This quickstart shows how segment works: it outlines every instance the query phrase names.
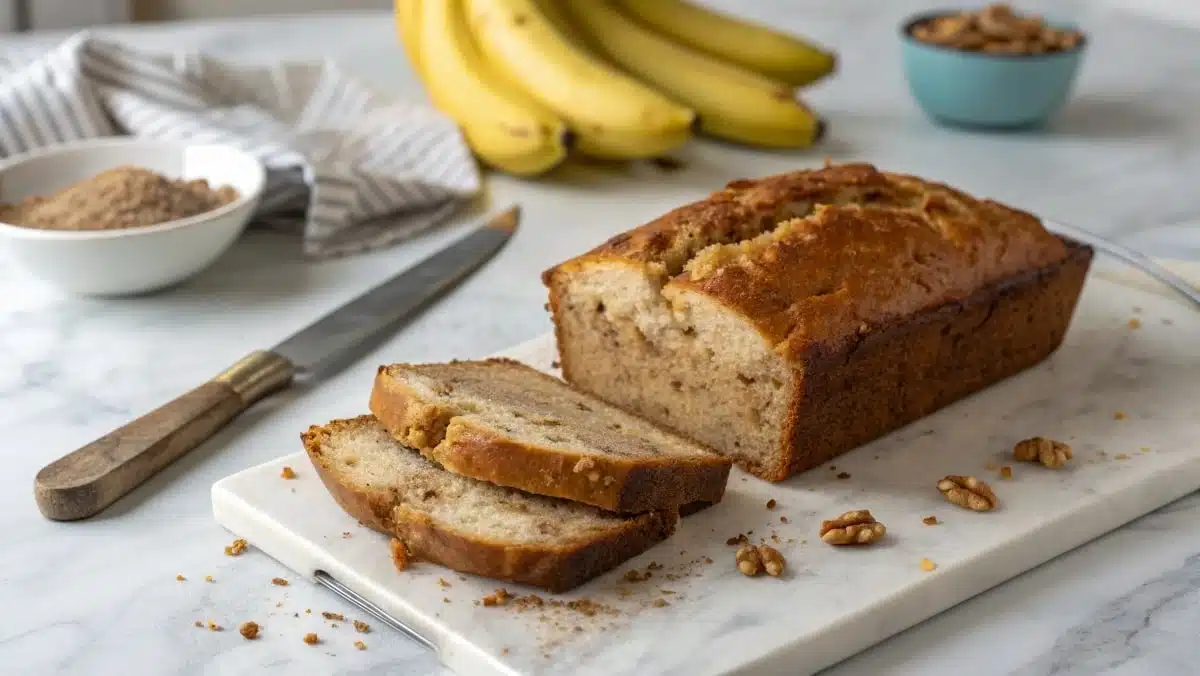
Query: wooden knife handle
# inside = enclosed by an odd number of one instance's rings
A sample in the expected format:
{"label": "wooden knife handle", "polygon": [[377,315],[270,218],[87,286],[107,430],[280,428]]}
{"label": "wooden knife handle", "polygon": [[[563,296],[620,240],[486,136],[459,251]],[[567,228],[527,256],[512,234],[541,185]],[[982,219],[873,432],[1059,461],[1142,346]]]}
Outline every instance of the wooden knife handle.
{"label": "wooden knife handle", "polygon": [[258,400],[288,386],[294,377],[294,367],[289,361],[272,352],[259,351],[250,354],[213,379],[153,411],[51,463],[38,472],[35,481],[35,497],[41,513],[49,519],[64,521],[84,519],[97,513],[206,440]]}

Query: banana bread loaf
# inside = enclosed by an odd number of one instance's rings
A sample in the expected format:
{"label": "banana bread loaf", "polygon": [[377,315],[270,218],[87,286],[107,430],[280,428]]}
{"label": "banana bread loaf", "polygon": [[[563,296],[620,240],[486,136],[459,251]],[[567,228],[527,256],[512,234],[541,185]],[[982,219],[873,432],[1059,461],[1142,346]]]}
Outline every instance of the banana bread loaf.
{"label": "banana bread loaf", "polygon": [[874,439],[1043,360],[1059,346],[1069,324],[1092,257],[1092,249],[1051,234],[1033,215],[911,176],[882,172],[867,164],[849,164],[730,183],[725,189],[621,235],[544,273],[564,378],[575,386],[708,445],[764,479],[781,480]]}

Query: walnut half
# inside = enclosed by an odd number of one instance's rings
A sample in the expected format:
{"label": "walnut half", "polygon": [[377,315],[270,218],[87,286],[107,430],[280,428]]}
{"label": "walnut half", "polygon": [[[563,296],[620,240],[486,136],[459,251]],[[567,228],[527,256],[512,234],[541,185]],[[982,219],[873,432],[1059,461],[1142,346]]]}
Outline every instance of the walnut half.
{"label": "walnut half", "polygon": [[1062,442],[1040,437],[1035,437],[1018,442],[1013,449],[1014,458],[1019,461],[1032,462],[1038,462],[1050,469],[1057,469],[1063,467],[1067,460],[1072,459],[1072,450],[1070,446]]}
{"label": "walnut half", "polygon": [[972,476],[949,475],[937,483],[937,488],[949,502],[961,507],[975,511],[989,511],[998,506],[998,499],[988,484]]}
{"label": "walnut half", "polygon": [[847,512],[832,520],[823,521],[819,533],[822,541],[832,545],[866,545],[877,541],[886,534],[886,527],[872,516],[869,510],[857,510]]}

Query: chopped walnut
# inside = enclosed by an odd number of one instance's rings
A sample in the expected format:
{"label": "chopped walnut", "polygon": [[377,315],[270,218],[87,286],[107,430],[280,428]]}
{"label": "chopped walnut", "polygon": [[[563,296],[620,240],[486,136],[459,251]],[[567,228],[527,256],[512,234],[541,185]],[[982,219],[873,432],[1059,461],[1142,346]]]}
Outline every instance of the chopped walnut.
{"label": "chopped walnut", "polygon": [[937,525],[940,523],[936,516],[931,516],[923,518],[923,524],[930,525]]}
{"label": "chopped walnut", "polygon": [[295,479],[296,475],[295,471],[289,466],[284,466],[281,471],[281,478],[288,480]]}
{"label": "chopped walnut", "polygon": [[790,522],[789,518],[785,515],[781,515],[780,518],[780,522],[784,524],[786,524],[790,523]]}
{"label": "chopped walnut", "polygon": [[749,540],[745,534],[738,534],[737,536],[731,537],[726,540],[726,545],[733,546],[746,543]]}
{"label": "chopped walnut", "polygon": [[626,572],[622,579],[626,582],[635,583],[646,581],[652,577],[653,573],[648,570],[643,572],[636,569],[631,569]]}
{"label": "chopped walnut", "polygon": [[363,641],[357,639],[353,644],[356,649],[360,650],[366,650],[367,646]]}
{"label": "chopped walnut", "polygon": [[769,576],[776,577],[780,576],[783,572],[786,565],[786,561],[780,552],[773,548],[767,545],[760,545],[758,549],[764,570]]}
{"label": "chopped walnut", "polygon": [[280,586],[287,586],[289,583],[289,581],[283,578],[279,577],[274,577],[271,581],[273,585]]}
{"label": "chopped walnut", "polygon": [[874,518],[868,510],[856,510],[847,512],[832,520],[823,521],[819,533],[822,541],[832,545],[867,545],[873,543],[883,537],[886,533],[886,526]]}
{"label": "chopped walnut", "polygon": [[1022,441],[1016,444],[1013,450],[1014,458],[1019,461],[1032,462],[1039,462],[1047,468],[1056,469],[1063,467],[1067,461],[1073,458],[1071,447],[1063,442],[1039,437],[1034,437]]}
{"label": "chopped walnut", "polygon": [[207,621],[207,626],[210,631],[219,632],[223,630],[222,627],[211,620]]}
{"label": "chopped walnut", "polygon": [[176,578],[174,578],[178,581],[185,581],[186,578],[181,574],[177,574]]}
{"label": "chopped walnut", "polygon": [[749,544],[745,544],[739,548],[735,554],[735,561],[738,569],[743,575],[751,577],[755,576],[762,571],[763,565],[761,554],[757,548]]}
{"label": "chopped walnut", "polygon": [[246,640],[253,640],[257,638],[259,633],[260,627],[256,622],[249,621],[242,624],[239,628],[240,633]]}
{"label": "chopped walnut", "polygon": [[1007,480],[1012,479],[1013,476],[1012,467],[1008,465],[1000,466],[999,474],[1001,478]]}
{"label": "chopped walnut", "polygon": [[989,511],[998,506],[998,499],[988,484],[972,476],[949,475],[937,483],[937,488],[949,502],[961,507],[975,511]]}
{"label": "chopped walnut", "polygon": [[409,557],[406,547],[403,542],[396,538],[392,538],[389,543],[391,557],[394,565],[398,572],[403,572],[409,567]]}
{"label": "chopped walnut", "polygon": [[505,588],[498,588],[493,594],[483,597],[482,600],[483,605],[488,607],[501,606],[505,605],[512,596]]}
{"label": "chopped walnut", "polygon": [[766,503],[766,508],[770,510],[770,509],[774,509],[776,507],[777,503],[775,499],[769,499]]}
{"label": "chopped walnut", "polygon": [[319,642],[319,638],[317,634],[311,632],[304,635],[303,642],[309,645],[315,645]]}
{"label": "chopped walnut", "polygon": [[439,577],[437,581],[439,585],[444,588],[449,588],[452,586],[451,583],[447,581],[443,578]]}
{"label": "chopped walnut", "polygon": [[324,618],[328,620],[345,621],[344,614],[324,611],[320,613]]}
{"label": "chopped walnut", "polygon": [[233,541],[230,546],[225,546],[224,553],[229,556],[237,556],[244,552],[248,545],[247,540],[239,538]]}

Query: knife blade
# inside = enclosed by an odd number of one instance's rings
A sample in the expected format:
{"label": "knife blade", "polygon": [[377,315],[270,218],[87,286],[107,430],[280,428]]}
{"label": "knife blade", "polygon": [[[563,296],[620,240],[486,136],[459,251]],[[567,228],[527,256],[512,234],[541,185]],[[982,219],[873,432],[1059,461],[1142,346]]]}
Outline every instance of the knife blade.
{"label": "knife blade", "polygon": [[95,515],[183,455],[195,448],[255,403],[302,380],[317,378],[370,339],[418,313],[490,259],[516,233],[521,209],[515,205],[495,215],[456,242],[366,292],[283,340],[271,349],[252,352],[219,375],[191,391],[45,466],[36,474],[34,492],[39,509],[46,518],[62,521],[80,520]]}

